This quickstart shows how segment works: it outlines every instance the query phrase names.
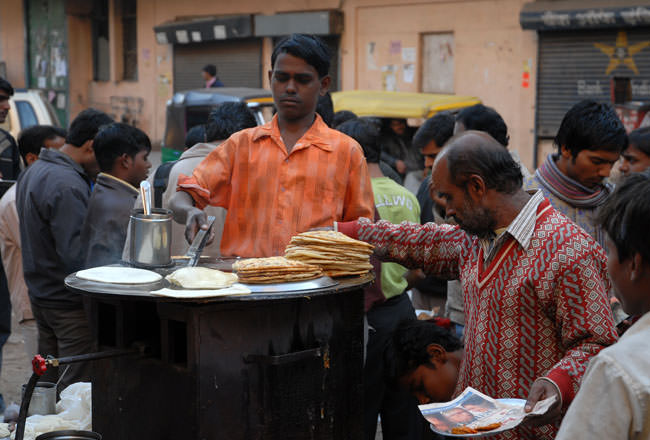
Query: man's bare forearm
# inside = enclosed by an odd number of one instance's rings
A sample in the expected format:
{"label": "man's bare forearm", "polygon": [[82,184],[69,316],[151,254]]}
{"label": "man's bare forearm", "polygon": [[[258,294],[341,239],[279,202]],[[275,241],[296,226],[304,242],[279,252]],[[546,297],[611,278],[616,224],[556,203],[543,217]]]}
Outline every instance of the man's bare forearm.
{"label": "man's bare forearm", "polygon": [[178,191],[170,200],[169,204],[169,208],[173,211],[174,219],[177,223],[184,224],[186,223],[188,214],[192,209],[195,209],[193,198],[187,193],[183,191]]}

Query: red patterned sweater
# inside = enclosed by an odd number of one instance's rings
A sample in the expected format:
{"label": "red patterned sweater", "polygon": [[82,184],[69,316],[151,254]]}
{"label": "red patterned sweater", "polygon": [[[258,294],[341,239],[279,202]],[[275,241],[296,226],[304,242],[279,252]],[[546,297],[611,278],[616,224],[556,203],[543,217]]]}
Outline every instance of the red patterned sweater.
{"label": "red patterned sweater", "polygon": [[[526,250],[512,236],[506,240],[485,268],[481,248],[476,237],[468,235],[457,226],[429,224],[421,225],[405,222],[397,226],[384,221],[373,224],[366,219],[338,224],[338,230],[352,237],[374,244],[378,256],[384,260],[397,262],[409,268],[421,268],[427,273],[440,277],[459,278],[463,289],[466,319],[465,338],[465,357],[460,370],[456,394],[471,386],[488,395],[499,398],[527,398],[535,378],[545,377],[553,381],[561,391],[564,409],[568,406],[578,389],[580,381],[590,359],[606,346],[616,342],[617,336],[607,297],[609,281],[606,271],[606,255],[594,239],[545,201],[539,203],[533,234]],[[533,430],[521,428],[493,438],[553,439],[558,426],[548,425]]]}

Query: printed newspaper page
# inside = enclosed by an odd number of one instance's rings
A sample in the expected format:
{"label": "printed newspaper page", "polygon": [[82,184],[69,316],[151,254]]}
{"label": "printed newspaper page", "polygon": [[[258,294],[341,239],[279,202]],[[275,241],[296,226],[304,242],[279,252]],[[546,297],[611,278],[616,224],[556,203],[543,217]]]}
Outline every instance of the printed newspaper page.
{"label": "printed newspaper page", "polygon": [[451,437],[477,437],[489,435],[512,429],[521,423],[526,416],[533,414],[540,415],[546,413],[555,401],[554,397],[538,402],[531,413],[524,413],[525,399],[493,399],[468,386],[460,396],[450,402],[428,404],[418,406],[421,412],[436,433]]}

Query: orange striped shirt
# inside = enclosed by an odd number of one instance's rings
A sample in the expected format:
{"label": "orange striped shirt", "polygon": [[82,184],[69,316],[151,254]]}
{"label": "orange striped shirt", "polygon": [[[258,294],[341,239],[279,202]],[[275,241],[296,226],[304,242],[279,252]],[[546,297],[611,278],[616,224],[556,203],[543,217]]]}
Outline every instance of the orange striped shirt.
{"label": "orange striped shirt", "polygon": [[221,242],[221,253],[228,256],[257,257],[282,255],[292,235],[318,227],[332,226],[334,221],[350,221],[361,217],[374,218],[374,198],[363,151],[357,142],[344,134],[329,128],[317,114],[316,120],[288,154],[280,134],[276,116],[268,124],[237,132],[212,152],[195,169],[191,177],[180,175],[178,189],[189,193],[201,210],[207,205],[219,206],[228,209]]}

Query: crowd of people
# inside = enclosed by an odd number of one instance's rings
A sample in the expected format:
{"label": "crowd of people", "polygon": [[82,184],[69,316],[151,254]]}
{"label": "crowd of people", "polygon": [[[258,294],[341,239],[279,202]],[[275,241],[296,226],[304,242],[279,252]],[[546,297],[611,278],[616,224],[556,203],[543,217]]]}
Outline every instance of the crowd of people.
{"label": "crowd of people", "polygon": [[[556,150],[531,174],[509,146],[508,125],[495,109],[479,104],[453,114],[442,112],[425,121],[414,133],[404,120],[361,118],[350,112],[333,112],[328,94],[330,58],[326,45],[317,37],[297,33],[279,42],[273,50],[269,78],[277,114],[260,127],[244,103],[225,103],[213,110],[205,124],[188,132],[187,148],[179,159],[150,173],[151,139],[140,129],[114,121],[100,110],[84,109],[65,130],[39,125],[22,131],[16,143],[7,132],[0,131],[0,168],[3,178],[18,181],[0,200],[0,247],[6,280],[0,301],[10,297],[29,355],[36,353],[66,356],[91,352],[92,335],[81,297],[65,289],[63,278],[79,269],[121,262],[130,212],[139,203],[137,186],[148,177],[154,188],[161,188],[156,204],[174,211],[173,254],[181,254],[210,215],[216,217],[212,243],[205,252],[215,255],[258,257],[281,255],[293,234],[326,227],[374,245],[375,282],[365,291],[364,437],[374,439],[379,415],[385,440],[435,438],[417,404],[449,401],[470,386],[494,398],[525,398],[527,413],[542,399],[556,398],[548,413],[529,417],[522,426],[494,437],[507,439],[646,438],[650,435],[650,358],[642,348],[650,332],[650,240],[644,230],[650,207],[650,128],[641,128],[628,135],[611,105],[585,100],[574,105],[564,117],[555,139]],[[440,317],[418,322],[414,309],[428,309],[442,297],[447,301]],[[84,364],[75,364],[61,380],[61,386],[92,377]],[[6,117],[12,86],[0,78],[0,122]],[[0,321],[0,345],[9,336],[4,304]],[[619,160],[621,176],[614,186],[610,173]],[[206,69],[206,81],[214,87],[217,69]]]}

